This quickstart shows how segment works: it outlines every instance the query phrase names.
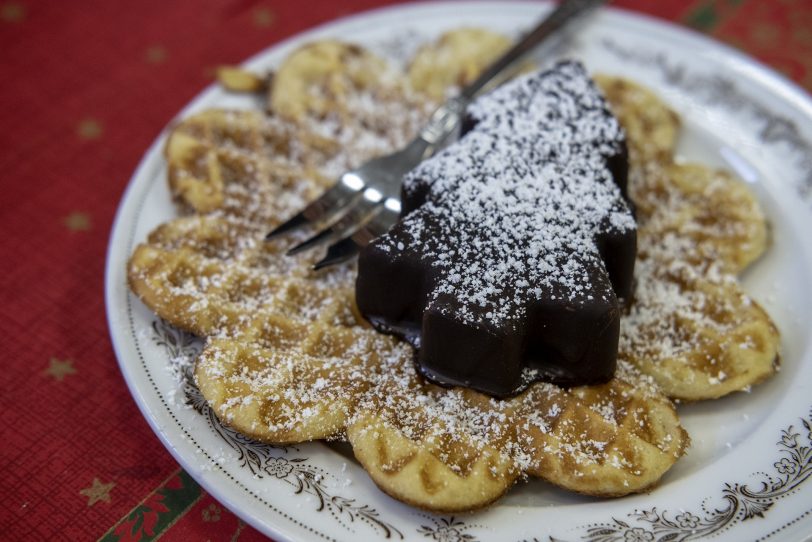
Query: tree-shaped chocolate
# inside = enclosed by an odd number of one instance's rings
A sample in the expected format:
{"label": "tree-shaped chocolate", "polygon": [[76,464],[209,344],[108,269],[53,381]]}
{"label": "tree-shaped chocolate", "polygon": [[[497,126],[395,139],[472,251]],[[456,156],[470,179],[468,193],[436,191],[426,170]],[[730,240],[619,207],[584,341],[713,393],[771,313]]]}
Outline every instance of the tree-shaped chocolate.
{"label": "tree-shaped chocolate", "polygon": [[628,164],[623,132],[581,64],[563,61],[548,71],[531,74],[497,88],[469,106],[462,139],[414,169],[404,180],[402,219],[389,232],[366,247],[360,257],[356,293],[359,309],[379,330],[404,336],[416,349],[419,368],[426,377],[443,384],[463,385],[498,396],[513,394],[537,379],[567,385],[600,382],[610,379],[615,369],[622,301],[630,297],[637,231],[625,194]]}

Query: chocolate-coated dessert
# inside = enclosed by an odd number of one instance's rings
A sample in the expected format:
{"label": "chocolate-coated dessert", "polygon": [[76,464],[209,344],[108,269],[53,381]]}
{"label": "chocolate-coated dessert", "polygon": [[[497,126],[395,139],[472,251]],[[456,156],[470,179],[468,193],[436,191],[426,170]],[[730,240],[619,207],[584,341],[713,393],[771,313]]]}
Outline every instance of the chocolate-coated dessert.
{"label": "chocolate-coated dessert", "polygon": [[362,250],[355,292],[359,309],[379,331],[401,335],[416,348],[416,360],[423,375],[444,385],[462,385],[497,396],[514,394],[536,379],[570,386],[610,380],[616,364],[621,304],[630,297],[636,244],[636,226],[625,194],[628,166],[624,134],[598,91],[579,62],[561,62],[550,70],[523,76],[474,101],[468,108],[464,135],[454,144],[417,167],[404,179],[401,220],[387,233]]}

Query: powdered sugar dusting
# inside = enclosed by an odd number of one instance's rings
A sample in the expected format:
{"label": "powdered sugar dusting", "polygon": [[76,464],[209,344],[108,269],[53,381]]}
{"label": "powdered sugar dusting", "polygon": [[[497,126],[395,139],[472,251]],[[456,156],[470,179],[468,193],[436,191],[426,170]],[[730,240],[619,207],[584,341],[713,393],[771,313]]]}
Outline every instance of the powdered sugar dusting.
{"label": "powdered sugar dusting", "polygon": [[[198,376],[223,386],[224,397],[207,396],[220,419],[238,425],[241,413],[261,412],[240,428],[250,435],[285,434],[289,440],[307,440],[305,430],[328,419],[331,438],[344,438],[344,427],[370,411],[414,442],[429,443],[443,462],[462,474],[469,459],[490,449],[510,461],[517,472],[537,467],[543,456],[573,463],[574,476],[583,465],[638,471],[642,466],[624,459],[612,445],[615,438],[628,432],[624,419],[646,427],[650,413],[659,407],[676,417],[648,378],[621,362],[617,376],[597,399],[588,390],[570,392],[549,384],[536,383],[522,396],[501,402],[465,389],[447,389],[429,384],[417,374],[408,345],[360,326],[352,309],[354,270],[350,265],[313,277],[308,268],[315,256],[281,257],[279,247],[261,241],[270,226],[294,212],[338,172],[398,145],[412,134],[423,113],[389,108],[379,95],[352,100],[358,116],[310,119],[295,127],[264,116],[252,128],[252,137],[213,141],[219,159],[231,166],[222,169],[225,195],[222,205],[208,214],[177,219],[152,236],[147,246],[161,253],[167,268],[145,267],[133,277],[153,285],[160,298],[149,301],[158,313],[172,311],[173,321],[209,337],[198,365]],[[485,264],[450,275],[445,288],[477,291],[469,303],[491,307],[491,319],[504,318],[498,289],[476,289],[477,273],[489,273],[494,285],[509,279],[518,267],[533,266],[537,281],[518,285],[525,295],[540,295],[535,288],[562,287],[561,294],[578,300],[584,265],[598,258],[590,233],[605,221],[618,232],[635,227],[600,155],[614,153],[622,135],[615,122],[597,119],[605,106],[577,67],[570,66],[551,89],[562,88],[597,112],[593,121],[570,119],[578,144],[571,147],[553,137],[525,156],[494,138],[474,138],[484,169],[499,180],[494,184],[465,185],[476,203],[454,214],[456,230],[481,221],[496,236],[516,226],[512,220],[532,215],[553,223],[552,233],[533,237],[529,259],[510,258],[492,268]],[[495,103],[486,101],[485,111],[473,111],[478,119],[504,132],[506,119],[487,117]],[[560,127],[541,110],[529,109],[527,119],[514,119],[519,124],[537,121]],[[548,187],[566,195],[566,209],[556,208],[545,194]],[[655,446],[676,456],[683,446],[669,447],[669,439],[651,438]],[[508,165],[486,152],[492,143],[509,157]],[[520,203],[529,189],[542,203],[539,208]],[[460,170],[431,178],[464,180],[462,156]],[[518,171],[513,185],[499,175],[507,166]],[[564,244],[583,240],[567,258],[559,254]],[[239,132],[246,119],[234,114],[229,128]],[[512,99],[506,91],[490,96],[492,101]],[[250,146],[258,132],[266,142],[262,147]],[[411,231],[416,243],[425,233],[416,225]],[[449,245],[436,248],[442,257],[455,249]],[[589,433],[594,425],[606,429],[600,437]],[[501,226],[495,215],[507,211],[508,219]],[[516,88],[537,84],[527,77]],[[484,263],[498,256],[484,251]],[[188,175],[205,176],[190,166]],[[507,139],[517,143],[519,129]],[[286,145],[268,144],[282,137]],[[565,225],[564,215],[578,227]],[[551,152],[566,159],[551,160]],[[523,231],[530,234],[537,221]],[[394,244],[392,251],[408,248]]]}
{"label": "powdered sugar dusting", "polygon": [[[408,195],[428,190],[427,201],[403,220],[401,229],[407,233],[377,242],[389,252],[415,251],[432,263],[442,277],[432,291],[429,306],[450,311],[469,323],[508,324],[523,317],[525,304],[549,296],[578,304],[598,294],[612,299],[611,289],[595,290],[595,269],[604,270],[595,238],[603,232],[629,232],[636,226],[606,161],[621,152],[624,134],[580,64],[567,61],[548,72],[527,75],[474,102],[468,109],[476,127],[458,142],[416,168],[405,180],[404,189]],[[460,302],[453,305],[445,304],[450,297]]]}

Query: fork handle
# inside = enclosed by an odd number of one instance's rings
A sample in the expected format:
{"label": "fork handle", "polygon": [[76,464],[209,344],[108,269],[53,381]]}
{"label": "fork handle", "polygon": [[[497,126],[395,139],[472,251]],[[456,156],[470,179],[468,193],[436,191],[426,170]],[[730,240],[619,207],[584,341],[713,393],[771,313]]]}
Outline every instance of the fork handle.
{"label": "fork handle", "polygon": [[437,149],[456,129],[459,125],[466,107],[487,85],[523,56],[548,37],[556,32],[579,14],[602,4],[607,0],[562,0],[557,7],[534,28],[504,54],[490,65],[471,83],[462,88],[458,95],[449,99],[434,112],[426,125],[421,131],[417,139],[429,144],[424,158],[434,153]]}
{"label": "fork handle", "polygon": [[496,77],[549,36],[555,33],[578,15],[602,4],[607,0],[562,0],[555,9],[503,55],[487,67],[476,79],[461,90],[459,96],[470,101],[486,86]]}

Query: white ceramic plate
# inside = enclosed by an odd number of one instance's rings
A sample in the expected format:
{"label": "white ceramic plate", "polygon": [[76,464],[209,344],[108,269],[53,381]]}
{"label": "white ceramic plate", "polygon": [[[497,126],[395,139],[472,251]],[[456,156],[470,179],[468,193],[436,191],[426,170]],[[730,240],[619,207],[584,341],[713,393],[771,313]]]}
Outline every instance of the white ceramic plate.
{"label": "white ceramic plate", "polygon": [[[722,400],[680,407],[680,414],[694,441],[689,452],[651,493],[614,500],[598,500],[571,495],[536,480],[520,484],[496,505],[480,513],[455,517],[429,515],[394,501],[379,491],[345,448],[316,443],[282,449],[255,444],[220,426],[194,389],[184,384],[178,360],[195,354],[196,340],[166,326],[127,291],[124,264],[135,246],[152,228],[175,215],[166,186],[161,135],[149,150],[129,183],[111,235],[106,276],[106,296],[110,330],[121,368],[136,402],[161,440],[186,470],[222,503],[260,530],[280,540],[499,540],[680,541],[712,536],[722,540],[804,539],[812,533],[812,372],[812,338],[808,332],[812,301],[812,100],[798,88],[746,56],[693,33],[653,19],[610,8],[595,15],[568,38],[545,53],[548,58],[563,54],[582,59],[591,70],[624,75],[650,86],[679,112],[686,124],[679,152],[685,157],[733,169],[756,190],[770,220],[773,240],[769,251],[744,276],[745,288],[768,309],[782,332],[783,370],[766,384]],[[531,24],[549,5],[517,2],[462,2],[408,5],[370,12],[333,22],[271,47],[246,63],[252,69],[266,69],[278,64],[290,50],[305,41],[328,37],[352,40],[396,57],[446,29],[472,25],[514,34]],[[253,107],[257,105],[212,86],[195,99],[179,116],[213,106]]]}

